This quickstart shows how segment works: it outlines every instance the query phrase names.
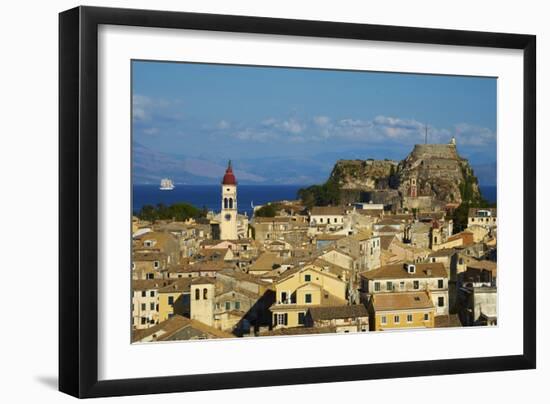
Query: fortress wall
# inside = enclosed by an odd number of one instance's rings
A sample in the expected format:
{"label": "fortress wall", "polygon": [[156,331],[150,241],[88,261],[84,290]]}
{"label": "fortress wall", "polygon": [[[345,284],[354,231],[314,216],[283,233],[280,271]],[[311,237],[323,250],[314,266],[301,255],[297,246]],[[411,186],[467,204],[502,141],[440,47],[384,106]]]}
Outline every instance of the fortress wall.
{"label": "fortress wall", "polygon": [[406,195],[403,199],[403,207],[411,209],[430,209],[432,206],[433,198],[430,196],[408,197]]}
{"label": "fortress wall", "polygon": [[416,144],[411,154],[411,155],[418,159],[425,158],[455,159],[457,158],[456,148],[454,145],[446,144]]}

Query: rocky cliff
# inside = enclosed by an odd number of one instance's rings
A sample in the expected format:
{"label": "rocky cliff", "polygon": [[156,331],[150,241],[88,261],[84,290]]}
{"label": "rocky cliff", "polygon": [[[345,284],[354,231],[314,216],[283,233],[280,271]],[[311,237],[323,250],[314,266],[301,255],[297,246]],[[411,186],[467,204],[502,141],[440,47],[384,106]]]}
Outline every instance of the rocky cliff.
{"label": "rocky cliff", "polygon": [[385,189],[390,187],[390,179],[397,171],[399,162],[390,160],[338,160],[331,173],[330,178],[338,184],[341,189],[351,190],[370,191],[381,189]]}
{"label": "rocky cliff", "polygon": [[454,143],[448,144],[430,144],[416,145],[409,155],[403,160],[399,162],[387,160],[341,160],[336,163],[331,174],[329,181],[338,184],[339,188],[349,194],[353,191],[376,197],[390,195],[392,200],[387,203],[395,203],[395,197],[397,193],[402,201],[408,198],[418,199],[422,198],[432,204],[460,203],[464,200],[477,201],[481,198],[477,180],[467,160],[459,156]]}

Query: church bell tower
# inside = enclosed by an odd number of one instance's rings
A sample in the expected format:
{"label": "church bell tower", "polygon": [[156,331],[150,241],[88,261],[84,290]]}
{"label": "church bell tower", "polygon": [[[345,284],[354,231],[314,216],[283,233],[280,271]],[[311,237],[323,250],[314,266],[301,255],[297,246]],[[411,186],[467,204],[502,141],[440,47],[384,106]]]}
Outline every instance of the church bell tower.
{"label": "church bell tower", "polygon": [[220,228],[220,240],[235,240],[238,238],[237,231],[237,182],[232,170],[231,160],[230,160],[222,181],[221,219]]}

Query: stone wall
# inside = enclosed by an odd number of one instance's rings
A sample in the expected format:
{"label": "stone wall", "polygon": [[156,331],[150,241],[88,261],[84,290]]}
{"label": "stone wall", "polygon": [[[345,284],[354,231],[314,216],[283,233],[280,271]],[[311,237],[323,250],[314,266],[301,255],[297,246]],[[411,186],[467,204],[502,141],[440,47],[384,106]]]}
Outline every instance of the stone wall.
{"label": "stone wall", "polygon": [[452,159],[458,159],[458,155],[456,150],[456,146],[449,144],[416,144],[410,155],[415,159],[431,158]]}
{"label": "stone wall", "polygon": [[414,209],[428,209],[432,206],[433,200],[432,196],[427,196],[409,197],[405,196],[403,199],[403,208]]}

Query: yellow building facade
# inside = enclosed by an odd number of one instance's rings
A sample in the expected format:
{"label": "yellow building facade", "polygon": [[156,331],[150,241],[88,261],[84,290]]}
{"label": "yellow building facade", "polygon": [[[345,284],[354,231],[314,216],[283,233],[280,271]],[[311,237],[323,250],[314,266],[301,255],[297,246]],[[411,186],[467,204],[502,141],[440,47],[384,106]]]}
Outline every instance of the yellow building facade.
{"label": "yellow building facade", "polygon": [[176,280],[175,282],[168,286],[158,290],[158,315],[159,323],[166,320],[177,314],[187,317],[190,317],[190,288],[191,280],[186,278]]}
{"label": "yellow building facade", "polygon": [[422,292],[412,293],[402,292],[404,293],[378,294],[372,296],[369,306],[369,310],[371,314],[371,319],[370,323],[371,331],[379,331],[395,329],[409,329],[434,328],[435,309],[428,292]]}
{"label": "yellow building facade", "polygon": [[314,265],[309,265],[303,268],[294,270],[290,270],[282,274],[281,278],[276,282],[275,287],[276,293],[275,304],[270,307],[272,314],[272,322],[273,328],[300,327],[304,325],[305,317],[309,308],[322,306],[346,304],[346,283],[340,279],[335,274]]}

